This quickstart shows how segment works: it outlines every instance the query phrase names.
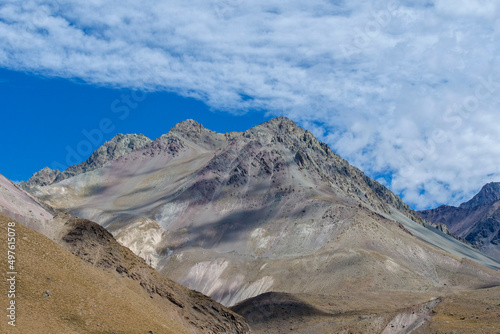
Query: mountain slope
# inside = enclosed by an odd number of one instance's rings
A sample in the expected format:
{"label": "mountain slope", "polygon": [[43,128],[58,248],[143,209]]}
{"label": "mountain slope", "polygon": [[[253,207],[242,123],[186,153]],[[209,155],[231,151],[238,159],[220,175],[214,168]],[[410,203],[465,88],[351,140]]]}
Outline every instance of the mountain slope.
{"label": "mountain slope", "polygon": [[[119,268],[133,268],[133,278],[120,274],[116,268],[84,262],[44,236],[18,223],[15,227],[17,235],[17,271],[16,302],[18,309],[15,329],[2,320],[0,327],[1,333],[146,333],[150,331],[157,333],[219,333],[222,327],[231,333],[248,333],[248,326],[236,316],[205,296],[180,286],[156,274],[134,255],[123,247],[116,247],[106,239],[108,250],[125,255],[120,260]],[[6,245],[7,224],[11,219],[0,213],[0,240]],[[85,230],[89,232],[88,222],[79,221],[77,229],[86,226]],[[3,260],[2,269],[2,279],[6,280],[7,269]],[[85,251],[73,244],[73,250]],[[135,283],[140,275],[140,284]],[[48,296],[44,296],[48,290]]]}
{"label": "mountain slope", "polygon": [[53,227],[54,223],[54,217],[56,213],[53,209],[45,205],[37,200],[29,194],[19,188],[12,182],[0,174],[0,212],[18,221],[42,234],[52,237],[57,229]]}
{"label": "mountain slope", "polygon": [[453,288],[466,289],[500,284],[500,274],[475,262],[498,269],[500,264],[428,225],[397,196],[331,151],[329,147],[288,119],[279,117],[241,133],[218,134],[191,120],[179,123],[168,133],[139,149],[133,151],[97,169],[48,186],[40,187],[33,192],[37,197],[56,207],[97,222],[111,231],[119,241],[174,280],[208,295],[227,306],[268,291],[280,291],[290,293],[330,294],[341,289],[348,289],[354,293],[389,290],[422,291],[447,291]]}
{"label": "mountain slope", "polygon": [[482,188],[471,200],[463,203],[458,207],[448,206],[442,206],[438,208],[419,212],[420,215],[425,219],[432,222],[445,224],[451,232],[464,239],[495,259],[500,260],[500,183],[489,183]]}
{"label": "mountain slope", "polygon": [[[0,175],[0,179],[6,187],[0,188],[0,211],[6,211],[6,204],[11,206],[9,211],[15,219],[0,213],[0,240],[7,246],[7,223],[15,221],[16,253],[15,270],[18,274],[16,284],[17,326],[13,328],[5,321],[0,324],[0,332],[19,333],[113,333],[146,333],[150,331],[157,333],[249,333],[248,325],[240,317],[223,306],[200,293],[187,289],[161,275],[128,249],[120,245],[103,227],[87,220],[74,218],[46,207],[54,216],[48,214],[28,195]],[[36,230],[47,231],[49,238],[23,225],[18,221],[28,221]],[[6,281],[8,272],[7,261],[2,261],[2,278]],[[38,211],[46,215],[38,217]]]}

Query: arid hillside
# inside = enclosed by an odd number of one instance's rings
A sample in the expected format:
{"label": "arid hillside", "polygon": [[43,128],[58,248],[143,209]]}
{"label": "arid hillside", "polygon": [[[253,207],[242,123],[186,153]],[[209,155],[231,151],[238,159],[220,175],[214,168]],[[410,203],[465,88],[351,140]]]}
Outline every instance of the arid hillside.
{"label": "arid hillside", "polygon": [[500,330],[500,287],[494,287],[440,296],[429,292],[414,293],[396,292],[351,294],[347,291],[341,291],[332,295],[312,295],[302,294],[292,295],[284,293],[267,293],[244,301],[231,308],[245,317],[255,333],[270,334],[295,333],[303,334],[358,333],[393,333],[442,334],[449,333],[464,334],[483,333],[498,334]]}
{"label": "arid hillside", "polygon": [[[19,223],[15,223],[16,245],[15,268],[17,272],[15,293],[16,311],[16,327],[11,327],[5,320],[0,323],[0,333],[69,333],[172,333],[219,333],[224,330],[229,333],[249,333],[248,327],[240,317],[205,296],[176,284],[157,273],[131,252],[114,241],[111,235],[98,225],[88,221],[72,219],[66,226],[67,230],[63,243],[79,257],[42,235]],[[7,224],[14,220],[0,213],[0,243],[7,245]],[[2,280],[6,282],[8,269],[6,260],[1,263]],[[6,310],[10,299],[4,298],[2,304]],[[118,261],[114,263],[106,259]]]}

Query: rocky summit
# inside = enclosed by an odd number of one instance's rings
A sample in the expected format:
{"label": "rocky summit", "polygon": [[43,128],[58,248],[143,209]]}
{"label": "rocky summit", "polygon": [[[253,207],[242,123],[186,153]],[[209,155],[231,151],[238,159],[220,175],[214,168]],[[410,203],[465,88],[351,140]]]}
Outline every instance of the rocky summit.
{"label": "rocky summit", "polygon": [[[423,328],[432,324],[432,310],[446,304],[449,295],[500,285],[500,263],[426,222],[397,196],[337,155],[325,144],[287,118],[279,117],[242,132],[216,133],[191,120],[179,123],[163,136],[134,148],[91,169],[79,169],[64,179],[41,182],[40,173],[28,181],[30,193],[41,202],[79,217],[95,221],[112,233],[114,238],[160,272],[179,283],[209,296],[243,315],[257,333],[280,333],[285,329],[303,333],[357,332],[397,332],[403,328]],[[485,324],[496,316],[492,312]]]}

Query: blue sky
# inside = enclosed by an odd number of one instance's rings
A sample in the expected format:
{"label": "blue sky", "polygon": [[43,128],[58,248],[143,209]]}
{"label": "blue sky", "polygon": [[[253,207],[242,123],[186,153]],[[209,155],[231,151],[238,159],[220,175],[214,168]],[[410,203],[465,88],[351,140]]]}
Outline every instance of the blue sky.
{"label": "blue sky", "polygon": [[[0,141],[7,144],[2,146],[3,158],[0,162],[0,172],[13,181],[26,180],[35,172],[46,166],[62,169],[88,158],[87,148],[94,150],[118,133],[141,133],[153,139],[159,137],[180,121],[190,118],[202,123],[206,127],[218,132],[235,131],[243,131],[270,118],[261,113],[251,112],[238,116],[225,112],[214,112],[205,104],[198,100],[183,97],[173,93],[159,92],[140,93],[126,89],[114,89],[99,87],[71,80],[43,77],[36,75],[2,69],[0,73],[0,88],[3,114],[6,119],[0,135]],[[80,146],[82,141],[91,144]],[[101,121],[110,120],[102,126]]]}
{"label": "blue sky", "polygon": [[[68,148],[79,144],[83,131],[96,127],[102,118],[110,118],[116,128],[106,136],[110,137],[116,132],[141,132],[153,138],[165,132],[180,119],[192,118],[217,131],[243,130],[275,115],[285,115],[311,131],[345,159],[385,184],[415,208],[426,208],[445,203],[456,204],[469,198],[487,182],[500,181],[500,73],[500,5],[496,1],[470,0],[385,1],[373,0],[329,1],[225,0],[113,1],[5,0],[0,6],[0,77],[2,110],[11,125],[1,137],[10,145],[4,145],[0,172],[14,179],[22,179],[41,167],[63,160]],[[149,91],[147,97],[123,120],[113,118],[112,102],[132,90]]]}

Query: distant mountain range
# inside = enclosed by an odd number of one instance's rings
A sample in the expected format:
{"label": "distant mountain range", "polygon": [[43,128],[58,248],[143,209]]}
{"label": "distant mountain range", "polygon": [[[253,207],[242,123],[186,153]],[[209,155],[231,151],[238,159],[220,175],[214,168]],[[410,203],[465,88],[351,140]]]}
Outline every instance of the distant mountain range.
{"label": "distant mountain range", "polygon": [[451,232],[458,236],[463,238],[468,242],[495,259],[500,260],[500,183],[495,182],[487,184],[470,200],[461,204],[457,207],[444,205],[435,209],[420,211],[419,214],[425,219],[431,222],[445,224]]}

